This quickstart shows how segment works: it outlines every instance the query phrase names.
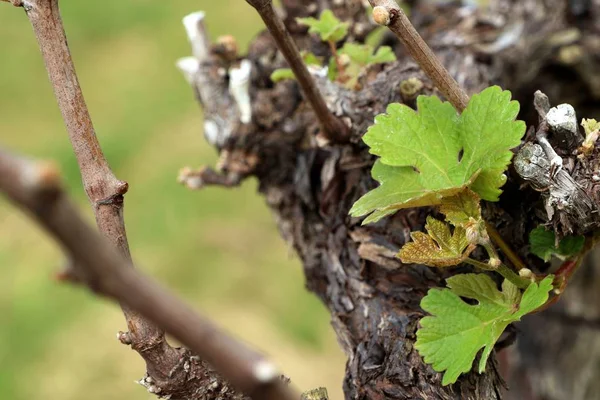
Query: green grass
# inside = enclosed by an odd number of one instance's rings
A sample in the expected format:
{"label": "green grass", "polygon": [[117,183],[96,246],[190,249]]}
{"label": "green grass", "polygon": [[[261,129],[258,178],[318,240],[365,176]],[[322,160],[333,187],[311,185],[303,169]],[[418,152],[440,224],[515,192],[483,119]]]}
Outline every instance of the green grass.
{"label": "green grass", "polygon": [[[125,215],[132,252],[138,265],[234,334],[268,352],[300,387],[327,385],[334,398],[339,398],[344,363],[330,328],[328,314],[316,298],[305,291],[301,267],[277,234],[271,213],[256,192],[256,182],[249,180],[241,188],[229,190],[212,188],[197,192],[188,191],[174,181],[179,167],[213,164],[217,155],[202,141],[202,116],[191,91],[174,66],[175,60],[190,53],[181,19],[185,14],[204,8],[211,35],[234,34],[244,48],[260,28],[259,19],[245,1],[172,0],[92,1],[61,0],[62,13],[75,63],[99,139],[117,176],[129,182]],[[51,278],[63,262],[61,254],[35,225],[7,204],[0,201],[0,312],[0,397],[13,400],[38,399],[149,399],[149,395],[131,382],[143,374],[143,364],[135,354],[117,343],[113,335],[124,326],[118,308],[81,290],[54,282]],[[81,187],[78,169],[28,21],[22,11],[0,2],[0,144],[26,155],[56,160],[61,166],[68,188],[92,222],[92,217]]]}

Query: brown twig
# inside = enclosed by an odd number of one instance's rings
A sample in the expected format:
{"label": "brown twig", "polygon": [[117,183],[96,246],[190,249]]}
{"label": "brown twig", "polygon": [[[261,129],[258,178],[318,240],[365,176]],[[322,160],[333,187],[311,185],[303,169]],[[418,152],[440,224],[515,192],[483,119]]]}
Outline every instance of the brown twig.
{"label": "brown twig", "polygon": [[455,108],[457,111],[462,112],[466,107],[469,101],[469,97],[441,63],[413,26],[404,12],[398,5],[395,0],[369,0],[369,2],[374,8],[374,18],[376,22],[382,25],[386,25],[400,40],[414,59],[442,93]]}
{"label": "brown twig", "polygon": [[130,261],[94,229],[87,225],[73,204],[62,191],[57,168],[50,164],[36,163],[15,157],[0,149],[0,189],[15,203],[28,211],[62,246],[72,260],[71,267],[78,279],[96,293],[109,297],[134,310],[164,329],[210,364],[236,387],[254,399],[263,400],[297,400],[297,396],[283,384],[275,366],[258,354],[222,332],[208,320],[195,313],[191,308],[134,268],[129,267]]}
{"label": "brown twig", "polygon": [[283,54],[294,74],[306,98],[311,105],[321,124],[326,138],[331,141],[339,143],[347,142],[349,138],[349,128],[329,110],[323,97],[316,85],[313,78],[310,74],[294,41],[282,21],[277,15],[274,9],[272,0],[246,0],[250,5],[256,9],[275,41],[279,49]]}
{"label": "brown twig", "polygon": [[[78,80],[67,43],[58,5],[58,0],[33,0],[26,2],[14,1],[13,4],[24,8],[34,30],[58,104],[62,114],[79,166],[85,191],[93,208],[99,230],[123,255],[131,264],[131,260],[123,217],[123,203],[128,184],[117,179],[112,172],[99,144]],[[179,352],[168,345],[164,338],[164,332],[124,305],[123,309],[130,333],[132,347],[145,359],[148,373],[157,380],[165,379],[169,369],[179,361]]]}

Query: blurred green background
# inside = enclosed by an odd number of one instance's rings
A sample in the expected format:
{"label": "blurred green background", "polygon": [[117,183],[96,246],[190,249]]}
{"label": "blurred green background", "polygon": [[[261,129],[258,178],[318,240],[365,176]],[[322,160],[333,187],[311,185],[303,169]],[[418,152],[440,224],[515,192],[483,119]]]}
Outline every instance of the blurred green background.
{"label": "blurred green background", "polygon": [[[243,0],[160,0],[97,1],[61,0],[62,14],[78,73],[101,142],[117,177],[129,181],[130,191],[126,198],[126,220],[132,253],[137,264],[229,331],[268,353],[300,389],[327,386],[332,399],[340,399],[344,360],[335,340],[326,310],[314,296],[305,290],[300,263],[279,237],[270,212],[256,192],[256,181],[247,181],[240,189],[210,188],[193,193],[175,183],[179,167],[213,164],[217,156],[202,138],[202,117],[191,90],[174,65],[176,59],[191,53],[180,18],[199,9],[207,10],[207,23],[212,36],[235,34],[243,48],[262,27],[256,14]],[[56,282],[51,278],[64,261],[54,244],[30,221],[5,202],[0,200],[0,398],[13,400],[132,399],[155,398],[133,382],[144,374],[143,363],[134,352],[119,344],[114,335],[125,326],[119,308],[78,288]],[[82,190],[78,170],[29,24],[22,10],[0,2],[0,144],[23,154],[59,161],[71,193],[92,221],[91,213]]]}

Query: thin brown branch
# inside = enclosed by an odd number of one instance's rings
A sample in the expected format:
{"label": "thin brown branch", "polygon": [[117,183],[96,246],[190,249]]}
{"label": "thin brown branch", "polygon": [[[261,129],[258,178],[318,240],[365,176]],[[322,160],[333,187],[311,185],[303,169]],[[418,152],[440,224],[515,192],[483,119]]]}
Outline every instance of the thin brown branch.
{"label": "thin brown branch", "polygon": [[455,108],[457,111],[462,112],[466,107],[469,101],[469,97],[441,63],[430,48],[415,29],[404,12],[398,5],[395,0],[369,0],[369,2],[374,8],[374,18],[376,22],[382,25],[386,25],[400,40],[414,59],[442,93]]}
{"label": "thin brown branch", "polygon": [[[112,172],[99,144],[78,80],[67,42],[59,10],[58,0],[33,0],[25,2],[12,2],[16,5],[24,8],[32,26],[40,48],[51,83],[77,159],[85,191],[93,208],[99,230],[125,257],[131,265],[131,260],[123,217],[123,203],[128,184],[117,179]],[[166,367],[175,365],[179,360],[179,353],[169,346],[164,339],[164,332],[124,305],[123,309],[130,333],[132,348],[139,352],[146,361],[148,373],[155,378],[165,378]]]}
{"label": "thin brown branch", "polygon": [[283,384],[275,366],[258,354],[219,330],[213,323],[196,313],[187,305],[137,270],[129,267],[130,263],[115,247],[93,228],[86,224],[76,208],[61,189],[58,170],[52,164],[36,163],[15,157],[0,149],[0,189],[15,203],[29,212],[61,245],[72,261],[71,268],[78,279],[96,293],[109,297],[134,310],[164,329],[209,363],[233,385],[253,399],[262,400],[297,400],[297,396]]}
{"label": "thin brown branch", "polygon": [[250,5],[256,9],[275,41],[279,49],[283,54],[294,74],[306,98],[311,105],[315,113],[323,128],[325,137],[329,140],[339,143],[347,142],[349,138],[349,129],[339,118],[335,117],[328,108],[322,95],[319,91],[312,76],[310,74],[293,39],[274,9],[272,0],[246,0]]}

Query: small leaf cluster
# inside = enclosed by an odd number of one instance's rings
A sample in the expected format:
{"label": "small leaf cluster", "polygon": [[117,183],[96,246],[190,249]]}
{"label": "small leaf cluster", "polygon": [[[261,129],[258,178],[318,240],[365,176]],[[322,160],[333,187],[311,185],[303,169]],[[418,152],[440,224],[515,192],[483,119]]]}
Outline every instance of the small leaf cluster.
{"label": "small leaf cluster", "polygon": [[[275,83],[286,80],[296,80],[295,76],[291,68],[281,68],[273,71],[270,77],[271,80]],[[302,56],[304,63],[308,66],[316,66],[321,67],[322,63],[322,60],[310,52],[302,52]]]}
{"label": "small leaf cluster", "polygon": [[[519,320],[526,314],[542,306],[547,302],[554,278],[549,275],[539,282],[530,283],[523,292],[509,279],[504,279],[501,292],[497,287],[497,283],[486,274],[460,274],[447,279],[447,289],[431,289],[421,302],[422,309],[432,315],[421,319],[415,347],[425,360],[438,372],[444,372],[442,383],[446,385],[456,382],[461,373],[469,372],[479,351],[483,348],[478,367],[478,373],[483,372],[494,345],[508,325]],[[410,233],[413,241],[404,245],[398,255],[403,263],[417,263],[440,268],[453,266],[463,262],[470,263],[469,255],[479,243],[488,249],[491,245],[481,213],[479,196],[470,190],[466,189],[457,195],[442,198],[439,210],[446,218],[446,223],[429,216],[425,227],[427,233],[419,232]],[[466,303],[462,298],[478,301],[476,305]],[[491,260],[487,268],[494,270]],[[491,259],[498,256],[491,252]]]}
{"label": "small leaf cluster", "polygon": [[411,263],[422,264],[435,267],[446,267],[458,265],[466,259],[475,248],[474,244],[469,243],[465,229],[459,226],[455,228],[452,234],[449,225],[430,216],[428,216],[425,228],[428,233],[418,232],[411,232],[412,242],[408,243],[403,247],[398,255],[401,259],[403,263]]}
{"label": "small leaf cluster", "polygon": [[324,10],[321,14],[319,20],[312,17],[302,18],[296,18],[297,22],[301,24],[309,27],[309,33],[318,34],[323,42],[338,42],[345,38],[348,33],[349,23],[340,21],[331,10]]}
{"label": "small leaf cluster", "polygon": [[[386,114],[378,116],[363,138],[371,153],[379,157],[371,171],[379,186],[366,194],[353,205],[350,214],[356,217],[366,216],[362,224],[375,222],[406,207],[437,206],[445,221],[428,216],[424,232],[411,232],[412,241],[404,245],[398,255],[403,263],[415,263],[441,268],[467,263],[481,269],[498,272],[505,278],[500,291],[491,276],[483,274],[462,274],[448,278],[446,289],[431,289],[421,302],[421,308],[432,315],[422,318],[415,348],[437,372],[444,372],[443,385],[454,383],[462,373],[469,371],[479,351],[483,348],[478,370],[482,372],[495,343],[508,325],[545,304],[553,287],[554,277],[525,279],[502,264],[487,231],[481,212],[481,200],[497,201],[506,180],[505,172],[513,155],[511,149],[519,145],[525,131],[525,123],[516,120],[520,105],[511,99],[511,93],[492,86],[473,96],[461,115],[450,104],[433,97],[420,96],[417,100],[417,111],[400,104],[389,104]],[[469,257],[477,246],[483,246],[489,257],[487,264]],[[576,245],[565,250],[566,245],[548,250],[555,254],[577,251]],[[462,299],[474,300],[477,304],[469,304]]]}
{"label": "small leaf cluster", "polygon": [[442,199],[440,210],[446,216],[446,220],[455,227],[451,233],[450,225],[428,215],[425,227],[427,233],[419,232],[411,232],[412,241],[404,245],[398,255],[403,263],[409,263],[422,264],[434,267],[448,267],[457,265],[465,261],[476,246],[486,235],[479,202],[480,198],[473,192],[467,189],[456,195]]}
{"label": "small leaf cluster", "polygon": [[578,254],[582,251],[585,241],[585,236],[572,236],[568,235],[559,240],[558,241],[553,231],[546,230],[543,226],[539,226],[530,232],[529,238],[530,246],[530,252],[547,262],[554,256],[562,260],[565,260]]}
{"label": "small leaf cluster", "polygon": [[[349,24],[338,19],[331,10],[324,10],[318,20],[312,17],[296,19],[299,23],[309,27],[309,33],[317,34],[323,42],[328,43],[333,53],[327,68],[327,75],[330,80],[341,84],[350,89],[359,89],[358,81],[361,73],[370,65],[392,62],[396,60],[395,55],[390,47],[382,46],[376,49],[368,44],[345,43],[341,49],[336,49],[336,44],[347,37]],[[290,68],[276,69],[271,76],[272,81],[277,82],[287,79],[295,79],[294,74]],[[303,53],[304,62],[308,65],[323,67],[323,61],[311,53]]]}
{"label": "small leaf cluster", "polygon": [[337,51],[337,55],[330,60],[328,71],[328,76],[330,80],[339,82],[349,89],[359,89],[358,81],[360,74],[368,66],[396,61],[396,57],[391,48],[387,46],[379,47],[376,51],[371,45],[367,44],[345,43],[343,47]]}

